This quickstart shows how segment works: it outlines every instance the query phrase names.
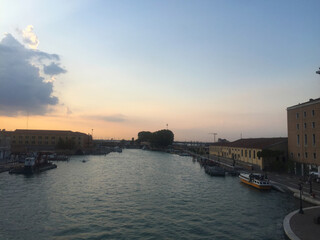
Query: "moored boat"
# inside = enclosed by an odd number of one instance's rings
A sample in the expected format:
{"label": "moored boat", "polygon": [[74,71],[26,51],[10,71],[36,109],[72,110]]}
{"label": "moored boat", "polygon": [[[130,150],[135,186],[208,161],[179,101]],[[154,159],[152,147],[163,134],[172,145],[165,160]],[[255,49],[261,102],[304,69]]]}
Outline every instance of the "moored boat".
{"label": "moored boat", "polygon": [[241,181],[241,182],[254,187],[258,189],[267,190],[271,189],[272,186],[271,185],[268,178],[264,175],[259,173],[240,173],[239,177]]}
{"label": "moored boat", "polygon": [[57,168],[57,165],[56,165],[52,163],[47,160],[47,155],[44,155],[40,153],[41,154],[38,154],[37,158],[33,157],[29,157],[25,158],[25,161],[23,166],[19,166],[11,169],[9,172],[11,174],[32,174],[44,171],[51,169]]}

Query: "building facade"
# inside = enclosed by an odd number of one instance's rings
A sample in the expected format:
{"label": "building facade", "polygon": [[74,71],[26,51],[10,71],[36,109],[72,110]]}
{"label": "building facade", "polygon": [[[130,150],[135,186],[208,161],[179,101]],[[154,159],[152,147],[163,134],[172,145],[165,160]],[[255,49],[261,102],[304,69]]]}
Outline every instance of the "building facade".
{"label": "building facade", "polygon": [[278,162],[282,164],[287,161],[287,152],[288,138],[251,138],[249,139],[240,139],[236,141],[232,142],[224,143],[215,143],[209,147],[210,155],[232,159],[244,163],[249,166],[262,170],[269,170],[273,167],[274,163]]}
{"label": "building facade", "polygon": [[288,137],[288,151],[290,159],[294,161],[296,174],[303,175],[307,174],[311,171],[316,171],[320,172],[320,98],[316,99],[311,99],[307,102],[303,103],[293,106],[287,108],[287,115]]}
{"label": "building facade", "polygon": [[5,130],[0,130],[0,161],[9,159],[11,152],[11,150],[10,137],[5,134]]}
{"label": "building facade", "polygon": [[84,133],[68,131],[50,130],[30,130],[18,129],[14,131],[6,131],[5,134],[10,137],[11,151],[14,152],[42,151],[51,151],[56,150],[60,143],[68,143],[72,145],[74,149],[89,149],[92,145],[92,136]]}

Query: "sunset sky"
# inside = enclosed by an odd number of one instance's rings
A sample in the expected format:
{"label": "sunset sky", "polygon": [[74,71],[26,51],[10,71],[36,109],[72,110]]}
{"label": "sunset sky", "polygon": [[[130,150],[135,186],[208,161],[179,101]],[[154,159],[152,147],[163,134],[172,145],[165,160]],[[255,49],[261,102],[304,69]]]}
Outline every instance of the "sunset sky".
{"label": "sunset sky", "polygon": [[127,139],[136,138],[139,131],[156,131],[167,127],[175,133],[175,140],[202,141],[213,141],[213,132],[219,133],[217,137],[231,140],[254,137],[287,137],[286,107],[320,97],[320,75],[314,73],[320,68],[320,1],[276,0],[264,1],[240,0],[180,0],[160,1],[145,0],[83,1],[77,0],[31,1],[0,0],[0,129],[12,130],[19,129],[50,129],[78,131],[93,134],[94,139]]}

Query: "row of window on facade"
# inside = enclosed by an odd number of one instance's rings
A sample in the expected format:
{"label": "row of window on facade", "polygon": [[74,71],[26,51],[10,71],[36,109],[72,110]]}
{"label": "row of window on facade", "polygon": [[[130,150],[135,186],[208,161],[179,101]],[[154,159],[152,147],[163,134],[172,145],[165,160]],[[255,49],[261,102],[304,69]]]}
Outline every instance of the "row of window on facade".
{"label": "row of window on facade", "polygon": [[[35,141],[31,141],[29,142],[28,140],[24,141],[20,140],[19,141],[13,140],[12,143],[14,144],[18,143],[19,144],[36,144],[36,142]],[[37,144],[40,145],[44,144],[45,145],[49,145],[49,142],[47,141],[41,142],[43,141],[38,141]],[[57,143],[54,140],[50,142],[51,145],[55,145]],[[79,140],[78,145],[81,145],[81,143]]]}
{"label": "row of window on facade", "polygon": [[[312,134],[312,145],[315,146],[316,144],[316,135],[314,134]],[[306,133],[304,136],[304,145],[307,146],[308,144],[308,137]],[[300,143],[300,136],[298,133],[297,138],[297,144],[299,147]]]}
{"label": "row of window on facade", "polygon": [[[308,152],[305,152],[304,154],[304,158],[307,159],[308,157]],[[313,158],[316,159],[317,158],[317,154],[315,153],[313,153]],[[297,153],[297,157],[300,158],[301,157],[300,153]],[[294,155],[292,152],[291,155],[292,159],[294,156]]]}
{"label": "row of window on facade", "polygon": [[[31,139],[29,138],[33,139],[36,139],[36,136],[24,136],[24,139]],[[43,139],[43,136],[37,136],[37,139]],[[51,139],[53,140],[57,139],[56,138],[55,136],[52,136]],[[49,139],[49,136],[44,136],[44,139]],[[69,138],[71,139],[76,139],[76,137],[74,136],[72,137]],[[23,136],[20,136],[17,138],[22,139],[23,139]],[[16,139],[16,136],[13,136],[13,139]],[[81,140],[81,137],[78,137],[78,140]],[[57,138],[61,138],[62,137],[57,137]],[[68,137],[65,138],[68,139]]]}
{"label": "row of window on facade", "polygon": [[[315,110],[311,110],[311,116],[315,116]],[[304,118],[305,117],[307,117],[307,113],[305,110],[303,113]],[[296,117],[298,120],[299,116],[299,113],[296,113]]]}
{"label": "row of window on facade", "polygon": [[[248,155],[250,159],[253,154],[253,159],[255,159],[256,157],[256,151],[254,150],[245,150],[241,149],[241,153],[241,157],[248,157]],[[234,152],[239,152],[240,150],[240,149],[229,149],[228,154],[231,155],[231,150],[232,152],[236,151]],[[237,155],[239,159],[240,155],[240,152],[239,154],[235,154],[236,157]],[[220,152],[222,152],[222,149],[220,149]],[[261,158],[259,157],[257,158],[259,159]]]}
{"label": "row of window on facade", "polygon": [[[311,124],[311,128],[315,128],[315,122],[312,122]],[[300,125],[298,123],[296,126],[298,130],[300,129]],[[304,129],[308,128],[307,127],[307,123],[304,123]]]}

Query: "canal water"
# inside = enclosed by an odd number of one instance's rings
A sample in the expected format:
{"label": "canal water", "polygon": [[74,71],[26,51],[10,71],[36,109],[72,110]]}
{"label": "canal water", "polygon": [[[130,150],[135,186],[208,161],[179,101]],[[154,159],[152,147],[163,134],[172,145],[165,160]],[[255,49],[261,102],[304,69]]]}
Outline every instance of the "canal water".
{"label": "canal water", "polygon": [[125,150],[121,153],[111,153],[105,156],[81,156],[73,157],[67,162],[57,162],[58,168],[31,176],[11,175],[7,173],[0,173],[0,239],[147,239],[285,239],[282,226],[282,222],[285,215],[297,208],[297,203],[292,196],[274,191],[262,192],[240,183],[238,177],[211,177],[206,175],[198,163],[193,161],[191,157],[184,157],[163,153],[138,150]]}

